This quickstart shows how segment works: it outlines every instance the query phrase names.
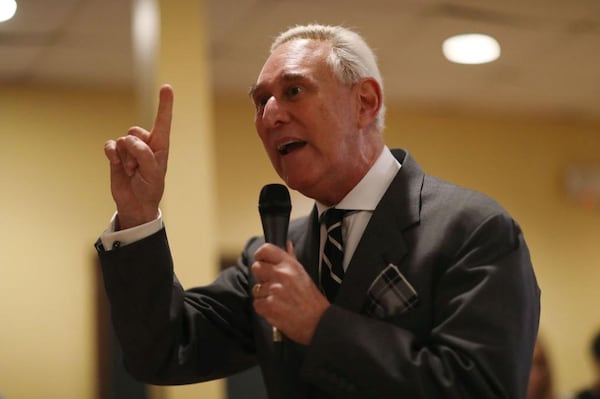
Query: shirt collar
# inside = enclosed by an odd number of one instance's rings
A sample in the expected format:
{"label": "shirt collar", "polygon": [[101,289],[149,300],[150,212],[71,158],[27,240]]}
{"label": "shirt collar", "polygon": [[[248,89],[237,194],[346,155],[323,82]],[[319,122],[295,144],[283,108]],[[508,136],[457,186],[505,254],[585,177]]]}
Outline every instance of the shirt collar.
{"label": "shirt collar", "polygon": [[[373,211],[383,196],[401,166],[386,145],[375,162],[366,174],[360,181],[339,203],[335,205],[335,208],[359,211]],[[316,201],[319,218],[328,207]]]}

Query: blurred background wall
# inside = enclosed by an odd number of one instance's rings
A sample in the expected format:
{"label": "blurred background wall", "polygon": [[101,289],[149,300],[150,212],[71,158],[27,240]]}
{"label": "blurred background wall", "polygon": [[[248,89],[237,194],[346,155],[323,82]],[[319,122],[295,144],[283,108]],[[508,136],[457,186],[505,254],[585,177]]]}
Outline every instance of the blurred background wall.
{"label": "blurred background wall", "polygon": [[[142,91],[132,56],[120,48],[93,44],[102,34],[129,43],[130,8],[120,8],[124,2],[104,1],[103,12],[118,12],[119,19],[100,13],[95,19],[106,20],[97,32],[70,36],[68,28],[94,1],[64,0],[70,11],[62,17],[62,38],[72,38],[67,49],[92,48],[97,60],[73,55],[61,62],[49,60],[60,52],[47,50],[44,57],[32,57],[0,80],[0,222],[0,394],[7,398],[96,398],[99,391],[99,371],[96,264],[93,243],[106,226],[114,209],[109,190],[108,167],[102,149],[104,141],[122,135],[131,124],[148,123],[159,83],[171,82],[175,89],[174,143],[163,208],[180,276],[186,286],[210,282],[218,269],[218,259],[236,257],[248,237],[261,232],[256,203],[261,186],[277,180],[253,129],[253,106],[244,93],[257,74],[272,36],[289,24],[315,21],[347,24],[375,34],[377,30],[338,6],[339,16],[318,17],[335,7],[310,3],[309,9],[268,26],[258,45],[250,32],[260,21],[239,18],[235,30],[230,20],[215,19],[215,8],[224,7],[235,16],[251,6],[276,8],[273,2],[179,2],[180,11],[176,15],[165,13],[162,23],[162,48],[155,68]],[[489,194],[503,204],[523,227],[542,291],[541,332],[549,349],[558,392],[568,394],[592,380],[592,370],[587,348],[593,334],[600,328],[598,312],[600,272],[600,208],[594,197],[572,197],[567,189],[566,177],[571,166],[597,167],[600,163],[600,115],[588,106],[524,105],[525,81],[511,80],[512,65],[505,65],[499,74],[451,69],[442,80],[455,81],[457,72],[467,80],[504,78],[498,97],[507,96],[502,103],[466,100],[481,93],[480,89],[463,89],[436,97],[431,82],[437,58],[429,65],[424,56],[422,71],[383,66],[384,76],[393,75],[408,87],[423,87],[423,96],[408,98],[389,96],[386,138],[388,146],[407,148],[428,173]],[[218,383],[150,392],[155,398],[186,397],[223,398],[224,390]],[[8,67],[15,58],[14,34],[0,23],[0,64]],[[566,80],[537,86],[547,96],[556,85],[580,84],[573,91],[600,93],[600,84]],[[589,6],[587,40],[600,46],[598,8]],[[219,80],[221,74],[250,76],[237,92]],[[259,55],[242,66],[231,46],[238,43]],[[76,75],[104,64],[106,73],[121,76],[110,84],[95,75]],[[292,192],[294,215],[304,214],[313,204]],[[22,53],[42,44],[32,42],[43,36],[43,20],[37,19],[39,37],[30,32]],[[393,47],[376,46],[380,60],[385,63],[390,53],[414,47],[397,45]],[[556,74],[569,77],[581,71],[584,63],[574,61]],[[406,1],[393,9],[400,18],[415,11],[415,2]],[[475,2],[461,1],[429,4],[469,7]],[[490,14],[478,14],[470,22],[479,28]],[[222,41],[226,30],[237,32],[226,43]],[[37,4],[51,16],[54,11],[44,2]],[[193,246],[203,242],[202,255],[196,256]],[[559,11],[553,12],[549,24],[562,19]],[[54,80],[39,78],[55,69]],[[390,29],[391,21],[382,20],[380,29]],[[188,39],[194,58],[186,57]],[[77,66],[70,74],[64,72],[69,64]],[[598,70],[600,63],[592,57],[592,66]],[[187,10],[192,19],[181,22]],[[190,23],[201,29],[190,33]],[[120,29],[119,17],[128,23]],[[366,12],[354,4],[357,14]]]}
{"label": "blurred background wall", "polygon": [[96,384],[96,292],[93,245],[113,211],[110,199],[107,170],[102,148],[107,138],[133,123],[134,105],[132,91],[97,91],[39,87],[25,88],[3,86],[0,90],[0,118],[1,122],[0,169],[2,192],[0,203],[2,226],[0,234],[0,393],[6,398],[93,398]]}

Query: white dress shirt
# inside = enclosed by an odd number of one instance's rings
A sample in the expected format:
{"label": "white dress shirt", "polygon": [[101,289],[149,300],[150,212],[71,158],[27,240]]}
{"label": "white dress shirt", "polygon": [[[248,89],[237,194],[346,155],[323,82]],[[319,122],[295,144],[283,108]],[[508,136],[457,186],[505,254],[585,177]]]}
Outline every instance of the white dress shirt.
{"label": "white dress shirt", "polygon": [[[343,266],[346,270],[374,210],[399,170],[401,165],[394,157],[388,147],[384,147],[383,151],[371,168],[358,184],[334,207],[338,209],[351,210],[351,212],[344,217],[342,227],[342,235],[344,242],[344,257]],[[320,244],[320,254],[322,255],[325,241],[327,236],[324,223],[321,223]],[[319,218],[329,208],[316,201]]]}

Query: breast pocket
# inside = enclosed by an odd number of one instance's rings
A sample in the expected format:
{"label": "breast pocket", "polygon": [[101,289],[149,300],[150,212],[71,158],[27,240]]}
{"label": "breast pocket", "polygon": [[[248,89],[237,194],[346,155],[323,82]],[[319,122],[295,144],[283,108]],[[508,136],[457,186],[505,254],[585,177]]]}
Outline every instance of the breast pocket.
{"label": "breast pocket", "polygon": [[368,291],[364,307],[364,313],[369,316],[381,319],[395,319],[417,306],[419,302],[419,297],[417,292],[400,271],[397,266],[393,264],[389,264],[376,278],[371,285]]}

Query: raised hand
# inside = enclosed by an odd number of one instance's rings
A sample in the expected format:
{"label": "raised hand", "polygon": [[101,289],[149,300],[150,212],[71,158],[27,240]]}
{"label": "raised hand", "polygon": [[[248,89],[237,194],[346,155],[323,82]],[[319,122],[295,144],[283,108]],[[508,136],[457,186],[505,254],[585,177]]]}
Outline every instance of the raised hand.
{"label": "raised hand", "polygon": [[277,328],[293,341],[306,345],[310,343],[318,322],[330,304],[314,283],[301,264],[297,260],[290,242],[288,242],[287,251],[268,243],[261,246],[255,253],[255,262],[252,266],[252,272],[258,284],[253,287],[254,307],[257,313],[263,317],[273,326]]}
{"label": "raised hand", "polygon": [[129,127],[127,135],[114,140],[106,141],[104,148],[105,154],[110,163],[111,191],[117,208],[119,229],[123,229],[139,225],[155,219],[158,215],[159,206],[164,190],[168,158],[173,102],[174,95],[171,86],[163,85],[160,90],[158,109],[152,130],[148,131],[138,126]]}

